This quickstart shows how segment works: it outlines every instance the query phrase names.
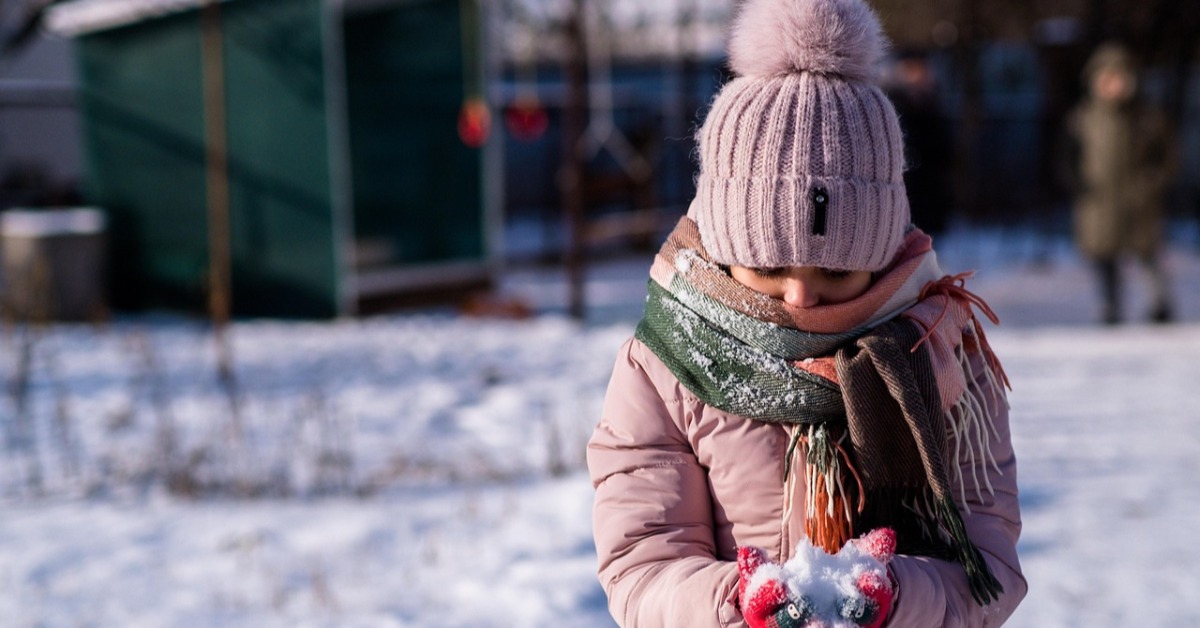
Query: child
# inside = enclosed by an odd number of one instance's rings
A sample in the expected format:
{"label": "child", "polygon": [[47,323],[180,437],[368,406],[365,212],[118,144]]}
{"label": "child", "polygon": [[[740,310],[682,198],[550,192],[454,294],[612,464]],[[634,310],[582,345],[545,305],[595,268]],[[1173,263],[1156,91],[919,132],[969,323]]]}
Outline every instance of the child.
{"label": "child", "polygon": [[[729,61],[737,76],[719,92],[699,133],[698,196],[652,263],[645,316],[617,359],[601,419],[588,446],[588,463],[595,487],[594,529],[601,578],[613,617],[624,626],[818,625],[796,610],[809,595],[797,577],[775,592],[795,604],[767,605],[754,572],[786,573],[783,563],[807,553],[887,557],[873,564],[891,580],[872,584],[856,626],[997,626],[1010,616],[1026,591],[1015,549],[1020,530],[1015,463],[1009,435],[1004,375],[971,308],[987,306],[962,287],[967,275],[948,277],[939,269],[929,236],[912,227],[902,176],[902,142],[894,108],[869,78],[884,44],[877,18],[861,0],[747,0],[734,24]],[[859,539],[880,528],[896,547],[859,552]]]}

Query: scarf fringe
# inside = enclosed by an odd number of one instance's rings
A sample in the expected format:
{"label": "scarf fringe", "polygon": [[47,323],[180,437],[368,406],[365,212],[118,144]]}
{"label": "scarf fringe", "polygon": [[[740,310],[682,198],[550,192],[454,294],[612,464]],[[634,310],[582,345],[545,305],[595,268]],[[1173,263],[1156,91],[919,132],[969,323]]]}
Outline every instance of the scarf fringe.
{"label": "scarf fringe", "polygon": [[[956,402],[944,412],[947,423],[953,435],[953,459],[955,463],[951,468],[951,481],[958,484],[961,504],[966,514],[971,512],[967,497],[963,465],[970,468],[977,498],[981,503],[984,499],[983,491],[994,497],[994,488],[986,471],[980,474],[981,467],[989,466],[998,473],[1004,475],[991,449],[991,438],[1001,438],[992,418],[996,415],[1002,404],[1006,409],[1008,403],[996,374],[986,359],[979,373],[972,365],[966,350],[961,345],[955,349],[956,358],[966,376],[967,388]],[[990,396],[986,394],[978,382],[980,377],[987,381],[992,391]]]}
{"label": "scarf fringe", "polygon": [[[901,502],[902,507],[915,515],[925,539],[946,543],[972,579],[972,595],[983,604],[997,595],[999,585],[966,534],[962,517],[971,514],[966,472],[970,473],[977,503],[986,503],[984,494],[994,497],[995,491],[986,468],[1003,474],[992,448],[992,441],[1000,437],[992,417],[1008,403],[1001,380],[986,358],[980,367],[973,366],[967,344],[955,347],[955,358],[966,377],[966,388],[958,400],[943,412],[953,444],[950,470],[952,484],[958,487],[958,505],[950,496],[940,502],[928,491],[912,495]],[[824,424],[808,425],[806,433],[796,432],[785,457],[785,476],[798,443],[805,445],[807,503],[805,522],[806,533],[813,544],[833,554],[853,537],[857,526],[856,513],[861,514],[866,504],[866,495],[858,473],[842,445],[846,435],[834,438]],[[847,487],[846,478],[853,476],[856,485]],[[990,395],[981,381],[991,388]]]}
{"label": "scarf fringe", "polygon": [[973,598],[981,607],[999,599],[999,595],[1004,592],[1003,586],[995,577],[981,552],[969,539],[962,517],[952,499],[948,496],[938,504],[938,519],[951,537],[956,559],[963,567],[966,573]]}
{"label": "scarf fringe", "polygon": [[[847,437],[844,433],[835,441],[824,425],[810,425],[805,435],[796,437],[806,444],[806,501],[805,524],[806,535],[813,544],[831,555],[837,553],[854,535],[855,512],[861,513],[865,506],[865,496],[861,478],[841,443]],[[856,509],[850,505],[854,500],[844,481],[846,471],[855,479],[854,491],[858,496]]]}
{"label": "scarf fringe", "polygon": [[992,350],[985,333],[972,306],[979,309],[988,320],[998,326],[999,318],[982,297],[965,288],[966,280],[974,277],[974,271],[966,271],[953,275],[947,275],[937,280],[928,282],[921,290],[919,300],[923,301],[931,297],[939,296],[945,299],[941,311],[935,321],[927,328],[926,332],[914,345],[911,350],[915,352],[920,346],[930,339],[949,313],[951,303],[959,303],[964,309],[968,320],[965,332],[974,337],[980,351],[983,355],[988,367],[998,382],[1003,382],[1005,388],[1011,390],[1011,384],[998,358]]}
{"label": "scarf fringe", "polygon": [[[958,484],[960,501],[966,514],[970,514],[963,465],[969,466],[977,498],[982,503],[984,488],[990,496],[995,494],[986,470],[980,483],[980,469],[990,466],[998,473],[1002,473],[991,449],[991,437],[1000,438],[993,418],[1002,406],[1009,408],[1005,390],[1011,388],[1008,377],[986,338],[984,330],[972,307],[977,308],[994,324],[999,324],[998,317],[983,299],[965,288],[965,282],[975,274],[969,271],[930,282],[922,288],[921,299],[939,296],[945,299],[941,312],[911,350],[915,351],[931,338],[945,319],[952,303],[960,303],[968,315],[961,343],[954,347],[954,355],[966,382],[960,397],[943,412],[954,440],[953,461],[950,480]],[[977,371],[971,364],[968,348],[979,352],[983,357],[982,367]],[[979,383],[981,376],[991,389],[990,399],[984,392]]]}
{"label": "scarf fringe", "polygon": [[949,544],[951,540],[947,532],[934,523],[938,521],[938,509],[931,491],[925,490],[907,497],[900,502],[901,506],[915,515],[914,519],[919,525],[922,537],[929,541],[938,541]]}

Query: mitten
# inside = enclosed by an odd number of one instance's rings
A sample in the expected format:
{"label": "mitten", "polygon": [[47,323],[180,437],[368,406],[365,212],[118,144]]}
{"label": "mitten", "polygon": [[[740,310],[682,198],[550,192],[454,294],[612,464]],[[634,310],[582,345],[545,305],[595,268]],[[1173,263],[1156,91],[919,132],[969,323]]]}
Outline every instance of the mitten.
{"label": "mitten", "polygon": [[857,583],[859,589],[867,599],[873,601],[876,607],[875,617],[873,621],[861,625],[871,628],[880,628],[889,615],[895,594],[895,582],[887,568],[895,552],[896,541],[894,532],[888,528],[881,528],[850,542],[855,544],[858,548],[877,560],[884,566],[883,572],[867,571],[861,574]]}
{"label": "mitten", "polygon": [[762,548],[742,547],[738,549],[739,601],[743,615],[750,628],[799,628],[821,626],[836,628],[877,628],[883,624],[891,608],[893,589],[886,566],[895,553],[895,536],[893,530],[882,528],[847,543],[836,555],[829,555],[806,540],[801,541],[793,558],[781,565],[769,560]]}

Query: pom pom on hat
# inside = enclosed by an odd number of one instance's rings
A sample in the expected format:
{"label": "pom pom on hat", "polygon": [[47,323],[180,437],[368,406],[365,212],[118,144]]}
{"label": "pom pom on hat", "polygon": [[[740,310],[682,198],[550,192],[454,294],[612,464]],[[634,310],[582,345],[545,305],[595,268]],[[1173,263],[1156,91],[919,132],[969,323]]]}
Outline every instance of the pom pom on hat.
{"label": "pom pom on hat", "polygon": [[838,75],[851,80],[869,80],[873,77],[875,65],[884,52],[886,45],[877,16],[862,0],[746,0],[734,24],[729,45],[730,66],[740,76],[769,77],[804,71]]}

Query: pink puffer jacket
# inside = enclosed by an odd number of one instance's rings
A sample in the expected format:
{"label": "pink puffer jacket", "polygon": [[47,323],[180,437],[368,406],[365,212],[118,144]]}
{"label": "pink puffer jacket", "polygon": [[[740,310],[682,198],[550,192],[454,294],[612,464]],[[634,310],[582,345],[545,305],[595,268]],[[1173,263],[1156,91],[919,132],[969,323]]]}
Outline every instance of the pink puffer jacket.
{"label": "pink puffer jacket", "polygon": [[[594,529],[600,577],[613,616],[621,626],[744,626],[737,604],[736,548],[742,544],[762,547],[777,560],[786,560],[803,535],[804,469],[801,459],[791,466],[792,476],[784,480],[784,456],[789,440],[788,427],[730,415],[705,405],[678,382],[667,366],[641,342],[632,338],[622,347],[612,375],[601,420],[587,447],[587,460],[595,488]],[[924,557],[899,556],[891,563],[900,587],[888,627],[1000,626],[1011,614],[1027,590],[1015,549],[1021,526],[1014,459],[1006,411],[993,419],[999,436],[990,443],[1001,473],[992,468],[962,469],[965,482],[987,475],[995,492],[979,501],[972,485],[966,487],[970,514],[964,514],[967,530],[1005,590],[1000,600],[984,608],[972,600],[964,570],[957,564]],[[973,357],[974,372],[982,373],[979,355]],[[989,382],[980,379],[977,383],[990,395]]]}

